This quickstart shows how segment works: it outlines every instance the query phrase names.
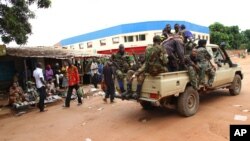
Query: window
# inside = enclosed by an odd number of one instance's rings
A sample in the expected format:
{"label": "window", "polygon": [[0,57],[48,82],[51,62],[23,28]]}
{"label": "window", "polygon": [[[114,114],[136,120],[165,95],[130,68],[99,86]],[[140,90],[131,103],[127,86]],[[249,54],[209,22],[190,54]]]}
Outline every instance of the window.
{"label": "window", "polygon": [[125,36],[124,38],[124,42],[133,42],[133,36]]}
{"label": "window", "polygon": [[82,43],[79,44],[79,49],[84,49],[84,44]]}
{"label": "window", "polygon": [[201,37],[202,36],[198,35],[198,39],[201,39]]}
{"label": "window", "polygon": [[75,45],[70,45],[70,49],[75,49],[74,46]]}
{"label": "window", "polygon": [[205,36],[203,34],[202,39],[205,39]]}
{"label": "window", "polygon": [[208,40],[208,36],[206,36],[206,40]]}
{"label": "window", "polygon": [[92,48],[92,42],[88,42],[87,44],[87,48]]}
{"label": "window", "polygon": [[106,44],[106,39],[102,39],[101,41],[100,39],[100,44],[101,46],[105,46]]}
{"label": "window", "polygon": [[146,35],[144,34],[138,34],[140,35],[136,35],[136,41],[145,41],[146,39]]}
{"label": "window", "polygon": [[112,37],[113,44],[115,44],[119,43],[119,37],[114,37],[113,39]]}

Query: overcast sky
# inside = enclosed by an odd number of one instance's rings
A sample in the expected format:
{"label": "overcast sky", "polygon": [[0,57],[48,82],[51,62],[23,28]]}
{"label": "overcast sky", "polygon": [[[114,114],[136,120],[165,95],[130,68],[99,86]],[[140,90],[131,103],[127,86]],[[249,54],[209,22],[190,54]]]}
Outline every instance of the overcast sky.
{"label": "overcast sky", "polygon": [[[30,21],[32,25],[33,34],[29,38],[27,46],[53,45],[63,39],[101,29],[114,26],[121,24],[137,22],[161,20],[182,20],[205,26],[209,26],[215,22],[219,22],[227,26],[238,25],[241,30],[250,29],[250,15],[249,9],[250,7],[247,0],[170,0],[52,0],[52,6],[48,9],[41,9],[35,10],[36,18],[31,20]],[[12,42],[10,45],[15,46]]]}

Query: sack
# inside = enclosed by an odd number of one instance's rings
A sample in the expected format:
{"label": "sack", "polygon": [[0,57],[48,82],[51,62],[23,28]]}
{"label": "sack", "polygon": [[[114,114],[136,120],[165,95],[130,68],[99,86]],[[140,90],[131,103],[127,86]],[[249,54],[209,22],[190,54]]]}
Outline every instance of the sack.
{"label": "sack", "polygon": [[83,97],[84,93],[84,91],[82,87],[79,87],[77,91],[77,94],[82,97]]}

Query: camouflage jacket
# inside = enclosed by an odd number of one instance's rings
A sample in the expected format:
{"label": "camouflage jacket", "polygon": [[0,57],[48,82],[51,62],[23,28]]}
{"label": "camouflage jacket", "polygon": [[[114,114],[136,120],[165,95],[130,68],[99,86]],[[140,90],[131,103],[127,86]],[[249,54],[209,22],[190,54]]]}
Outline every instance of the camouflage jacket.
{"label": "camouflage jacket", "polygon": [[113,63],[115,68],[120,70],[125,73],[130,69],[130,61],[129,57],[127,53],[124,53],[123,55],[118,52],[117,53],[112,55],[112,57]]}
{"label": "camouflage jacket", "polygon": [[184,61],[186,66],[193,66],[198,64],[196,63],[200,60],[196,57],[191,55],[187,55],[187,57],[186,55]]}
{"label": "camouflage jacket", "polygon": [[143,72],[141,71],[145,71],[146,73],[150,73],[152,75],[156,75],[163,72],[166,72],[167,70],[166,66],[168,62],[167,53],[166,55],[166,50],[160,45],[155,45],[147,47],[145,54],[145,62],[141,68],[137,71]]}
{"label": "camouflage jacket", "polygon": [[212,57],[206,49],[205,47],[199,47],[197,50],[197,57],[200,63],[201,62],[202,63],[208,61],[212,59]]}

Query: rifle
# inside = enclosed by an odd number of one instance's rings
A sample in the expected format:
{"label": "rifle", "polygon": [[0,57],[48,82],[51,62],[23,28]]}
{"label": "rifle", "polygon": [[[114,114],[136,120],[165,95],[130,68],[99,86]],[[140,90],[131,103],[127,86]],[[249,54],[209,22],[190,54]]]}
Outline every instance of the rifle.
{"label": "rifle", "polygon": [[[132,54],[134,58],[136,67],[136,70],[139,69],[140,66],[139,65],[138,59],[137,58],[133,50]],[[131,67],[132,67],[132,66],[131,65]]]}
{"label": "rifle", "polygon": [[112,61],[112,63],[116,68],[120,70],[121,69],[119,65],[114,61]]}
{"label": "rifle", "polygon": [[[212,56],[208,57],[206,55],[205,59],[206,58],[211,66],[214,70],[215,72],[216,70],[216,69],[214,65],[212,64],[211,60]],[[210,59],[210,57],[211,57],[211,58]]]}
{"label": "rifle", "polygon": [[225,62],[224,63],[228,62],[230,67],[237,67],[237,64],[233,64],[230,58],[225,50],[226,43],[224,42],[223,41],[220,45],[220,47],[222,51],[226,58]]}

